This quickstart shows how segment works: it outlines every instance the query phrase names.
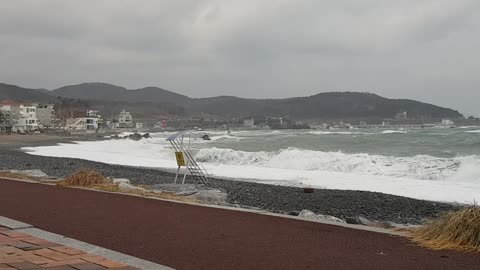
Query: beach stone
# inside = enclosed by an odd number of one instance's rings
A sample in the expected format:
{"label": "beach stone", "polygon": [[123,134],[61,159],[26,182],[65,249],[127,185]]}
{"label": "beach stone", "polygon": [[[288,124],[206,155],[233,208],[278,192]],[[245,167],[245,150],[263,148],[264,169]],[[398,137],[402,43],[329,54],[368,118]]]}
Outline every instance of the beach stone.
{"label": "beach stone", "polygon": [[134,134],[128,135],[128,138],[135,141],[139,141],[144,137],[140,134],[136,133]]}
{"label": "beach stone", "polygon": [[11,173],[21,174],[30,176],[36,178],[49,178],[49,175],[40,170],[10,170]]}
{"label": "beach stone", "polygon": [[118,186],[121,191],[135,191],[146,192],[147,190],[143,188],[138,187],[122,182],[124,183],[119,183]]}
{"label": "beach stone", "polygon": [[151,138],[150,133],[146,133],[141,137],[146,138]]}
{"label": "beach stone", "polygon": [[175,195],[187,197],[192,198],[199,201],[216,204],[221,204],[223,205],[227,203],[227,194],[224,190],[210,188],[203,185],[191,184],[159,184],[157,185],[153,185],[152,188],[163,191],[163,192],[174,193]]}
{"label": "beach stone", "polygon": [[315,214],[314,212],[307,210],[302,210],[299,214],[298,216],[310,219],[318,220],[333,221],[333,222],[346,223],[345,221],[339,218],[332,216],[319,214]]}
{"label": "beach stone", "polygon": [[130,184],[130,180],[123,178],[114,178],[113,181],[114,184],[122,184],[120,183]]}
{"label": "beach stone", "polygon": [[188,197],[191,197],[197,200],[210,203],[223,205],[226,204],[227,200],[227,193],[221,190],[215,189],[211,189],[207,190],[201,190],[194,194]]}
{"label": "beach stone", "polygon": [[376,225],[376,223],[371,221],[368,219],[360,216],[360,217],[357,218],[358,222],[363,225],[372,226]]}
{"label": "beach stone", "polygon": [[357,217],[347,217],[345,220],[347,224],[361,225],[359,224],[361,224]]}

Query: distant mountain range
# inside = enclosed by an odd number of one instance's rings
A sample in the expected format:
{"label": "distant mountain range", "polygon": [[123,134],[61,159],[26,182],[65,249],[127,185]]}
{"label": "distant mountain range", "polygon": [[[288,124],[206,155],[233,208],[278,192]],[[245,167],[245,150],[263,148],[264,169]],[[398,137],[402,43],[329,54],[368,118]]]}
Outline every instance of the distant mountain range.
{"label": "distant mountain range", "polygon": [[122,87],[104,83],[85,83],[81,84],[66,86],[50,91],[43,89],[28,89],[6,84],[0,84],[0,100],[9,99],[26,102],[55,102],[62,98],[66,98],[86,100],[98,105],[103,103],[102,107],[106,107],[105,103],[120,103],[132,109],[146,110],[150,107],[158,108],[168,104],[170,114],[172,111],[172,106],[180,108],[183,113],[204,113],[224,117],[251,117],[278,116],[301,120],[309,119],[374,118],[391,118],[397,113],[406,111],[410,117],[421,118],[463,118],[462,114],[455,110],[408,99],[389,99],[370,93],[348,92],[328,92],[306,97],[298,97],[282,99],[248,99],[231,96],[223,96],[208,98],[193,98],[156,87],[150,87],[134,90],[128,90]]}

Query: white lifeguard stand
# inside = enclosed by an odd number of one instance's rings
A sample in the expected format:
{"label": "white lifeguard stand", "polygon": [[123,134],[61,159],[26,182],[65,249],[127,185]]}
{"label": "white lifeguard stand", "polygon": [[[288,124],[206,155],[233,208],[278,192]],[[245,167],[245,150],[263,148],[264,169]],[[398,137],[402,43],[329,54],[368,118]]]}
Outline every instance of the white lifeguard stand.
{"label": "white lifeguard stand", "polygon": [[[187,171],[188,171],[198,184],[203,184],[210,187],[210,178],[206,170],[202,164],[198,164],[194,159],[190,151],[190,147],[192,132],[190,131],[182,131],[169,136],[166,140],[170,142],[175,151],[176,158],[178,167],[175,178],[174,183],[176,184],[182,166],[186,168],[183,177],[182,184],[184,184],[186,179]],[[184,138],[187,133],[189,135],[188,139],[188,143],[189,144],[185,145]]]}

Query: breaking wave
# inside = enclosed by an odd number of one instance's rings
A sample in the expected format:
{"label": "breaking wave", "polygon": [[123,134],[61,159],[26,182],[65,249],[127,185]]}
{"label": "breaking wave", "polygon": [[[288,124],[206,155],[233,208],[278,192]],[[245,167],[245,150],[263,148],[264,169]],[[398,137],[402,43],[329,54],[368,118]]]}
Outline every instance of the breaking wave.
{"label": "breaking wave", "polygon": [[383,134],[404,134],[408,133],[407,131],[403,130],[386,130],[381,133]]}
{"label": "breaking wave", "polygon": [[315,135],[367,135],[372,133],[359,132],[341,131],[309,131],[308,134]]}
{"label": "breaking wave", "polygon": [[364,154],[348,154],[340,152],[327,152],[290,148],[272,152],[253,152],[237,151],[230,149],[211,148],[200,150],[195,157],[198,161],[207,163],[240,166],[256,166],[270,168],[317,171],[325,171],[367,175],[372,175],[423,180],[444,180],[480,183],[480,156],[470,156],[451,158],[438,158],[426,155],[422,155],[411,157],[399,157]]}

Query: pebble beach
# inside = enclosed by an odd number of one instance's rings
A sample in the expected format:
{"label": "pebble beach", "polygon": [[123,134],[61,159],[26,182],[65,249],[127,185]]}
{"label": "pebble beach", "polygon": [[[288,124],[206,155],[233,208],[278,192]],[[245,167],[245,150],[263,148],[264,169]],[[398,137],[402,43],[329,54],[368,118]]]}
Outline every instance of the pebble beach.
{"label": "pebble beach", "polygon": [[[220,179],[213,179],[213,187],[226,191],[228,205],[261,209],[276,213],[297,215],[303,210],[308,210],[318,214],[327,215],[350,221],[361,219],[379,223],[397,225],[411,225],[420,224],[429,218],[435,217],[445,211],[457,209],[462,206],[452,204],[420,200],[375,192],[346,190],[315,189],[313,193],[305,193],[302,188]],[[132,184],[149,186],[172,183],[174,179],[174,173],[148,168],[113,165],[79,159],[35,156],[24,152],[19,148],[27,146],[51,145],[60,142],[69,142],[70,138],[50,136],[20,136],[12,135],[0,137],[0,170],[40,170],[50,176],[59,178],[67,176],[81,169],[93,169],[109,177],[129,179]],[[192,183],[192,179],[187,178],[187,182]],[[83,138],[89,140],[93,138]]]}

